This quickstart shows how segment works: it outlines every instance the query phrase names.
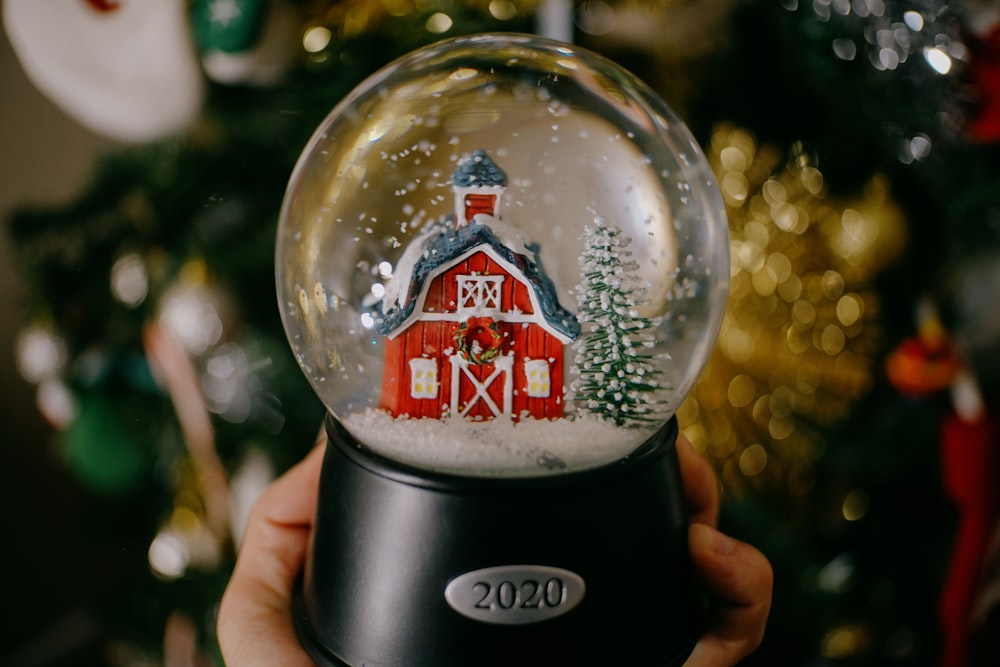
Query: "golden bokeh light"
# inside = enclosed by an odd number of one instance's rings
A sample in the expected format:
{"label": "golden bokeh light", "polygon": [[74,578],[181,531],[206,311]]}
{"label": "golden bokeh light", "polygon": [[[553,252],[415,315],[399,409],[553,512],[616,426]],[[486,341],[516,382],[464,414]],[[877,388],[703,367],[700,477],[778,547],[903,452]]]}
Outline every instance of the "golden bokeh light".
{"label": "golden bokeh light", "polygon": [[[781,495],[801,495],[810,491],[823,428],[842,418],[871,385],[875,352],[880,338],[878,299],[872,283],[877,273],[902,252],[905,235],[904,221],[883,177],[873,176],[864,191],[849,201],[839,201],[827,194],[822,172],[800,157],[786,160],[774,146],[760,145],[749,132],[730,126],[718,126],[712,136],[708,152],[727,207],[731,237],[731,294],[717,346],[703,375],[678,414],[681,428],[693,445],[712,459],[728,491],[764,490]],[[853,503],[848,511],[855,515],[860,505]]]}

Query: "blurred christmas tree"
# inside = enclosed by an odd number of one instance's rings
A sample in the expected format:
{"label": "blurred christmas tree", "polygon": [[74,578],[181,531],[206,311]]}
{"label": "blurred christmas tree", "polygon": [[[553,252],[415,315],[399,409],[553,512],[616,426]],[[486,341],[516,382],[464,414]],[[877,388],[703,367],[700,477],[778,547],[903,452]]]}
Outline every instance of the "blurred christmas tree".
{"label": "blurred christmas tree", "polygon": [[[706,373],[679,415],[685,433],[717,466],[725,488],[724,528],[764,549],[777,570],[775,602],[766,642],[747,665],[996,665],[986,641],[998,607],[989,595],[998,557],[987,553],[996,515],[993,401],[1000,324],[991,300],[999,282],[999,13],[986,3],[909,0],[672,0],[590,0],[571,7],[577,42],[621,62],[661,92],[689,123],[712,160],[730,213],[733,290],[719,345]],[[559,16],[560,3],[511,0],[201,0],[153,10],[128,3],[65,0],[61,16],[29,0],[5,0],[4,26],[35,83],[81,122],[130,145],[101,161],[86,192],[68,207],[21,209],[7,225],[33,293],[33,319],[25,324],[17,349],[22,373],[38,386],[39,408],[60,431],[59,447],[69,468],[125,520],[93,527],[142,548],[123,560],[120,587],[101,598],[101,620],[118,641],[108,660],[113,664],[157,663],[173,650],[214,661],[213,607],[226,581],[249,497],[310,448],[323,412],[288,352],[273,293],[273,244],[277,214],[292,165],[315,126],[356,83],[394,57],[444,36],[490,30],[535,31],[537,14]],[[151,24],[140,21],[143,12],[166,12]],[[96,79],[72,85],[81,70]]]}

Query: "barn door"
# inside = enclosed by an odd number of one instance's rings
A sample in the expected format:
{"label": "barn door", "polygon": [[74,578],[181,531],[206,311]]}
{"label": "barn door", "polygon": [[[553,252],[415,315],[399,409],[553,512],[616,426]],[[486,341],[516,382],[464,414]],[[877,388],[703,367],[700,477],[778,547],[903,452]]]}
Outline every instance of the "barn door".
{"label": "barn door", "polygon": [[510,417],[512,412],[513,384],[512,379],[513,355],[499,356],[492,364],[470,364],[468,360],[460,355],[454,355],[450,357],[451,367],[451,414],[464,418],[489,420],[499,417]]}

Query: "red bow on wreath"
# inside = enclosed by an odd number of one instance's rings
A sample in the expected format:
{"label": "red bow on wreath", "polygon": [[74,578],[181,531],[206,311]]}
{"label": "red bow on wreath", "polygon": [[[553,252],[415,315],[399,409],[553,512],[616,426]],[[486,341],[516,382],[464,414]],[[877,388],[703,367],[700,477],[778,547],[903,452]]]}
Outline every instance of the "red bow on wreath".
{"label": "red bow on wreath", "polygon": [[496,321],[489,317],[470,317],[465,322],[461,323],[455,334],[454,339],[459,353],[466,359],[474,364],[488,364],[500,354],[503,341],[503,336]]}

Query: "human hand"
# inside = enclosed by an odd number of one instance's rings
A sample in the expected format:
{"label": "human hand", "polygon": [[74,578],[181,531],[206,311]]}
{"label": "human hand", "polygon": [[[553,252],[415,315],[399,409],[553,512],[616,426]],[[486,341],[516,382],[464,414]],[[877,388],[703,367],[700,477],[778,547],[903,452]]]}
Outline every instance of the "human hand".
{"label": "human hand", "polygon": [[302,461],[269,486],[255,504],[251,512],[237,562],[219,608],[217,628],[219,645],[226,664],[230,667],[314,667],[314,663],[300,646],[292,621],[292,591],[305,559],[309,537],[316,513],[320,473],[326,441],[324,434],[319,445]]}
{"label": "human hand", "polygon": [[[261,667],[279,664],[289,667],[313,667],[313,663],[298,642],[291,618],[292,591],[304,561],[316,510],[321,465],[326,439],[303,460],[275,482],[262,494],[251,513],[237,563],[220,605],[218,621],[218,639],[226,664],[232,667]],[[761,644],[771,599],[772,571],[767,559],[753,547],[715,531],[719,508],[718,486],[713,470],[682,437],[676,446],[690,515],[689,544],[692,560],[712,598],[710,625],[683,667],[731,667]]]}
{"label": "human hand", "polygon": [[754,547],[725,535],[716,529],[719,510],[719,486],[714,472],[708,462],[698,454],[684,437],[679,436],[677,450],[690,520],[688,537],[690,554],[695,568],[710,599],[708,626],[683,667],[732,667],[756,649],[762,641],[772,598],[773,571],[766,557]]}

